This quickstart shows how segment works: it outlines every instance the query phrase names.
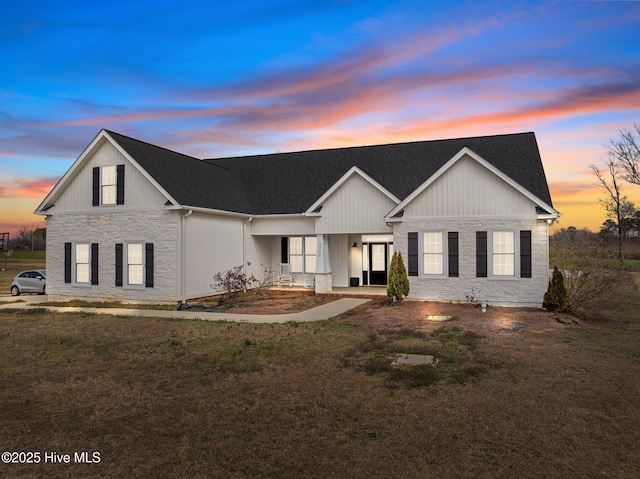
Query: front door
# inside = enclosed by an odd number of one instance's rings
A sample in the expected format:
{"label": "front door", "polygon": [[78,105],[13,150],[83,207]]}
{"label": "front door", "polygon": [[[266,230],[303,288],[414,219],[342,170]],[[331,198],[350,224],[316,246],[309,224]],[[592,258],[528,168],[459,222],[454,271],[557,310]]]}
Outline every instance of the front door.
{"label": "front door", "polygon": [[386,243],[369,243],[369,270],[370,272],[369,285],[387,285],[387,266],[388,262],[387,253],[388,249]]}

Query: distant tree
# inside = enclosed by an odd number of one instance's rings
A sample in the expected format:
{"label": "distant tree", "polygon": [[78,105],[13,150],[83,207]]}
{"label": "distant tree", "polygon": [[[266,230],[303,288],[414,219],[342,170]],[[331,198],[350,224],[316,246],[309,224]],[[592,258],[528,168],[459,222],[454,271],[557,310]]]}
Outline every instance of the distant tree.
{"label": "distant tree", "polygon": [[607,219],[602,224],[598,233],[600,237],[604,242],[608,242],[611,238],[616,238],[618,234],[618,228],[616,223],[612,219]]}
{"label": "distant tree", "polygon": [[629,202],[626,196],[623,196],[621,192],[621,186],[623,182],[623,173],[611,157],[604,162],[609,173],[610,179],[608,180],[595,164],[590,165],[590,167],[597,178],[601,187],[607,192],[608,196],[605,200],[600,200],[606,211],[609,218],[616,223],[617,230],[620,267],[624,267],[623,240],[624,236],[623,227],[623,221],[628,213],[628,206]]}
{"label": "distant tree", "polygon": [[544,295],[543,304],[543,308],[544,308],[550,311],[563,311],[566,307],[568,291],[564,282],[564,277],[561,271],[555,265],[554,268],[551,279],[550,279],[547,291]]}
{"label": "distant tree", "polygon": [[563,228],[555,232],[550,238],[551,241],[569,244],[574,244],[577,246],[589,246],[596,241],[595,234],[587,228],[583,228],[579,230],[575,226],[570,226],[567,228]]}
{"label": "distant tree", "polygon": [[401,253],[394,251],[389,268],[389,274],[387,288],[387,294],[394,302],[398,302],[402,301],[403,297],[408,295],[410,291],[410,285],[408,275]]}
{"label": "distant tree", "polygon": [[640,126],[634,123],[634,130],[624,129],[620,130],[620,139],[612,139],[607,147],[609,157],[623,173],[624,179],[629,182],[640,186]]}
{"label": "distant tree", "polygon": [[38,228],[33,225],[29,226],[24,226],[19,230],[14,243],[19,249],[34,251],[42,251],[46,249],[46,228]]}

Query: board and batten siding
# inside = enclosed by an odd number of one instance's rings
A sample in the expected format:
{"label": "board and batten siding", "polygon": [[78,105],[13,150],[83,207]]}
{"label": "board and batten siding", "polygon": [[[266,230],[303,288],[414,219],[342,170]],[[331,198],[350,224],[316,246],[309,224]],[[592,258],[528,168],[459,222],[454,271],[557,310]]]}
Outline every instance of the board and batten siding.
{"label": "board and batten siding", "polygon": [[352,174],[346,181],[323,202],[319,217],[316,224],[316,234],[384,233],[391,232],[391,228],[386,223],[384,218],[387,213],[397,205],[394,201],[359,174]]}
{"label": "board and batten siding", "polygon": [[520,192],[469,156],[464,156],[453,165],[406,206],[404,210],[404,218],[441,217],[462,216],[466,217],[489,216],[503,216],[524,215],[535,218],[535,205]]}
{"label": "board and batten siding", "polygon": [[242,266],[244,262],[243,253],[247,249],[243,247],[243,241],[244,219],[228,216],[194,213],[185,220],[185,263],[183,267],[185,274],[185,289],[187,298],[198,298],[216,293],[212,287],[214,274],[225,271],[237,266]]}
{"label": "board and batten siding", "polygon": [[[80,170],[55,202],[55,204],[48,212],[53,214],[57,213],[84,210],[90,210],[93,214],[116,208],[121,209],[142,208],[146,207],[163,206],[167,200],[157,188],[135,168],[115,146],[107,140],[103,140],[100,146],[82,166]],[[92,171],[94,167],[110,166],[119,164],[125,164],[125,204],[121,206],[92,206],[92,190],[93,180]]]}
{"label": "board and batten siding", "polygon": [[254,217],[251,223],[251,234],[256,236],[261,235],[294,236],[315,235],[315,218],[311,217],[295,216],[291,217],[275,216],[270,217]]}
{"label": "board and batten siding", "polygon": [[332,272],[332,287],[349,287],[349,250],[348,235],[329,235],[328,238],[330,263]]}

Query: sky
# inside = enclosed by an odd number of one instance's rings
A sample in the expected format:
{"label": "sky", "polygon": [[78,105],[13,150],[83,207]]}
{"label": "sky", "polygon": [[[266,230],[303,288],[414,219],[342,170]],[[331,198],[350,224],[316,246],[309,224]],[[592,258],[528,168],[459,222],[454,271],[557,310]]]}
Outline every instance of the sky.
{"label": "sky", "polygon": [[[604,165],[609,141],[640,122],[640,1],[430,1],[298,0],[229,2],[180,0],[92,1],[0,1],[0,232],[46,224],[32,212],[102,128],[201,158],[206,158],[535,131],[555,208],[563,214],[555,229],[572,226],[597,231],[606,217],[598,200],[605,197],[588,165]],[[640,186],[625,184],[622,191],[640,208]]]}

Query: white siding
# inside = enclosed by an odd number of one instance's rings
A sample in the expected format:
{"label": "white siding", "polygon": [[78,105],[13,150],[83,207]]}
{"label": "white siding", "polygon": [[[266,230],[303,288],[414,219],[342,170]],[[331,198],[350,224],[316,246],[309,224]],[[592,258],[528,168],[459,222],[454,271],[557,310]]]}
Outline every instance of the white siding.
{"label": "white siding", "polygon": [[[363,260],[361,235],[351,235],[348,237],[349,273],[349,277],[355,277],[359,278],[359,284],[363,285]],[[353,245],[354,243],[358,244],[354,249]]]}
{"label": "white siding", "polygon": [[316,234],[336,234],[390,232],[391,228],[387,226],[384,217],[397,204],[359,174],[355,173],[342,184],[323,204],[316,226]]}
{"label": "white siding", "polygon": [[200,213],[196,213],[186,218],[185,233],[185,289],[187,298],[193,298],[206,296],[214,294],[212,287],[214,274],[225,271],[235,266],[244,265],[243,250],[243,232],[245,220],[228,216],[209,215]]}
{"label": "white siding", "polygon": [[329,238],[329,245],[330,261],[332,273],[332,287],[349,287],[349,260],[348,256],[349,252],[348,235],[331,235]]}
{"label": "white siding", "polygon": [[[106,210],[121,210],[144,207],[163,206],[167,200],[153,184],[148,180],[108,141],[103,141],[95,153],[89,157],[73,179],[55,202],[55,206],[47,212],[52,213],[85,210],[89,210],[93,213],[102,213]],[[92,207],[92,188],[93,180],[92,171],[94,167],[125,164],[125,205]]]}
{"label": "white siding", "polygon": [[251,222],[251,230],[253,235],[277,235],[282,236],[305,235],[311,235],[315,234],[315,218],[311,217],[304,217],[298,216],[296,217],[255,217]]}
{"label": "white siding", "polygon": [[442,217],[461,216],[467,217],[488,216],[503,216],[524,215],[535,219],[535,206],[532,201],[469,156],[465,156],[459,160],[432,184],[407,205],[404,211],[404,218]]}
{"label": "white siding", "polygon": [[251,236],[249,235],[244,237],[247,242],[246,253],[247,268],[247,271],[260,279],[265,273],[265,269],[271,270],[271,279],[275,281],[280,268],[281,258],[281,240],[279,236]]}

